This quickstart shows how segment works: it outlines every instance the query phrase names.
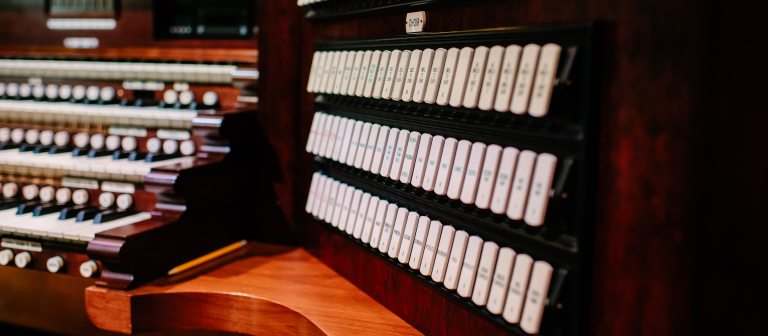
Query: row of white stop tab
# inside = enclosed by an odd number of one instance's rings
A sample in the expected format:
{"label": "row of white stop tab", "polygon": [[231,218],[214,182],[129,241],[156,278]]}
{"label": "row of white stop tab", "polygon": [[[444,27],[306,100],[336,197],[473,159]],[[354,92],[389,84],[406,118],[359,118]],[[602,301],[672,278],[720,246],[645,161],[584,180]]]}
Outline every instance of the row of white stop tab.
{"label": "row of white stop tab", "polygon": [[505,214],[512,220],[523,220],[530,226],[542,226],[544,222],[557,163],[557,157],[548,153],[537,154],[533,151],[476,142],[412,131],[316,112],[310,131],[306,149],[310,153],[377,174],[454,199],[459,199],[466,204],[473,204],[481,209],[488,209],[497,214]]}
{"label": "row of white stop tab", "polygon": [[508,247],[500,247],[493,241],[484,241],[478,236],[470,236],[467,232],[442,223],[343,183],[316,172],[313,176],[305,209],[309,213],[349,234],[401,263],[406,264],[450,290],[456,290],[461,297],[470,298],[477,306],[485,306],[490,313],[501,315],[507,322],[520,325],[523,330],[531,334],[538,333],[546,303],[553,267],[545,261],[535,261],[528,255],[519,253]]}
{"label": "row of white stop tab", "polygon": [[489,47],[437,49],[354,51],[317,51],[314,55],[307,87],[309,92],[345,95],[379,99],[453,106],[487,111],[492,110],[542,117],[547,115],[561,51],[560,45],[550,43],[543,46],[532,44],[521,47],[517,45]]}

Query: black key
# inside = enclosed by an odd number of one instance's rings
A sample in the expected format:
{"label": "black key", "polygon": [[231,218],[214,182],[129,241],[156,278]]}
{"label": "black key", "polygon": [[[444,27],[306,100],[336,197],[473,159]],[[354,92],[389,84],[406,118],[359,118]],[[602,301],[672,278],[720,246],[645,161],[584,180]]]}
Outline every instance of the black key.
{"label": "black key", "polygon": [[18,149],[20,153],[21,152],[30,152],[34,150],[36,146],[37,145],[33,145],[25,143],[23,144],[21,144]]}
{"label": "black key", "polygon": [[92,149],[88,152],[87,156],[90,158],[100,157],[107,156],[112,154],[112,151],[104,149],[105,150],[100,150]]}
{"label": "black key", "polygon": [[9,143],[1,143],[0,146],[0,150],[5,150],[16,149],[20,147],[20,145],[19,144]]}
{"label": "black key", "polygon": [[29,201],[22,203],[17,206],[17,210],[16,214],[19,215],[26,214],[34,211],[34,209],[38,206],[42,204],[42,201],[38,200],[32,200],[34,201]]}
{"label": "black key", "polygon": [[33,152],[36,153],[36,154],[49,152],[52,148],[52,146],[49,146],[39,145],[34,148]]}
{"label": "black key", "polygon": [[43,204],[36,207],[33,212],[33,217],[37,217],[55,213],[60,211],[63,209],[71,206],[71,204],[66,204],[46,203],[48,204]]}
{"label": "black key", "polygon": [[177,158],[181,155],[175,153],[173,154],[159,154],[149,153],[144,160],[146,162],[156,162],[170,159]]}
{"label": "black key", "polygon": [[94,224],[99,224],[104,223],[125,217],[136,214],[136,211],[132,210],[122,210],[110,209],[98,213],[93,217]]}
{"label": "black key", "polygon": [[72,147],[68,146],[58,147],[60,146],[53,146],[55,147],[51,147],[48,153],[51,154],[58,154],[62,153],[71,152],[74,150]]}
{"label": "black key", "polygon": [[113,160],[119,160],[128,158],[130,154],[129,152],[124,152],[117,150],[118,151],[114,151],[112,155]]}
{"label": "black key", "polygon": [[17,198],[12,198],[8,199],[3,199],[0,203],[0,210],[6,210],[14,208],[16,208],[21,202],[22,201]]}
{"label": "black key", "polygon": [[68,219],[75,218],[80,211],[88,209],[94,208],[95,209],[96,208],[89,205],[77,205],[73,206],[67,207],[61,210],[60,213],[59,220],[64,220]]}
{"label": "black key", "polygon": [[147,158],[147,153],[145,153],[134,151],[129,154],[128,159],[130,161],[140,161],[145,160],[146,156]]}
{"label": "black key", "polygon": [[101,210],[95,207],[90,207],[92,208],[80,210],[77,214],[76,217],[76,222],[81,222],[93,219],[95,215],[99,213]]}
{"label": "black key", "polygon": [[76,148],[72,151],[72,155],[76,157],[79,156],[84,156],[88,155],[89,149],[83,148]]}

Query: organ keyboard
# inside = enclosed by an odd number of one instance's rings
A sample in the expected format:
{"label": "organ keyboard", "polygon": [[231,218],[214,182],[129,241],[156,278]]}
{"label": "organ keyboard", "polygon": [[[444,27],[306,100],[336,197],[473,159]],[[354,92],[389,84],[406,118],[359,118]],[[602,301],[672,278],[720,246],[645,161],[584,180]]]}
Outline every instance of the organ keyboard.
{"label": "organ keyboard", "polygon": [[594,113],[590,106],[593,27],[589,24],[558,27],[526,28],[433,34],[372,40],[319,42],[313,55],[306,90],[315,95],[313,116],[305,148],[316,160],[305,211],[353,239],[367,249],[510,332],[521,334],[558,334],[578,331],[584,320],[581,310],[584,270],[589,261],[586,245],[591,227],[593,193],[588,187],[594,176]]}

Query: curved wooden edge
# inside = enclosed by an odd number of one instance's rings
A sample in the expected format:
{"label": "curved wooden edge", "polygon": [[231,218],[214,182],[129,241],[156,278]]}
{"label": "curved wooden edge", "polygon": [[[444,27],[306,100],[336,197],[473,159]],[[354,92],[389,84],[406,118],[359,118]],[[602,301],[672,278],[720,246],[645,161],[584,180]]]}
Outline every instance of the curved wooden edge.
{"label": "curved wooden edge", "polygon": [[93,286],[85,290],[86,311],[93,323],[101,329],[122,333],[186,330],[194,329],[233,332],[245,334],[312,335],[420,335],[421,333],[301,248],[252,243],[245,247],[207,263],[170,277],[166,277],[129,291],[110,289]]}
{"label": "curved wooden edge", "polygon": [[246,334],[305,335],[327,335],[306,317],[300,313],[277,303],[240,293],[195,292],[151,293],[132,295],[95,287],[87,288],[86,302],[87,312],[91,320],[98,328],[114,332],[127,333],[187,330],[212,330]]}

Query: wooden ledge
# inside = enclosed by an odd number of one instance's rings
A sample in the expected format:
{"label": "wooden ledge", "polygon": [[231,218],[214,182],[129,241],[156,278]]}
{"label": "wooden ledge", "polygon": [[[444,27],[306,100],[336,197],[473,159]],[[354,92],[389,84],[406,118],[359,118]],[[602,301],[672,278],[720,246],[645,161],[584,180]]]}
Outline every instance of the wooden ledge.
{"label": "wooden ledge", "polygon": [[214,330],[247,334],[326,335],[415,335],[419,332],[301,248],[251,243],[245,247],[224,257],[172,277],[168,277],[129,291],[112,290],[93,286],[86,289],[86,310],[92,322],[101,329],[123,333],[181,330]]}

